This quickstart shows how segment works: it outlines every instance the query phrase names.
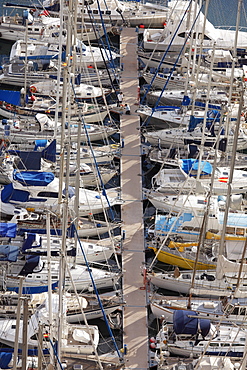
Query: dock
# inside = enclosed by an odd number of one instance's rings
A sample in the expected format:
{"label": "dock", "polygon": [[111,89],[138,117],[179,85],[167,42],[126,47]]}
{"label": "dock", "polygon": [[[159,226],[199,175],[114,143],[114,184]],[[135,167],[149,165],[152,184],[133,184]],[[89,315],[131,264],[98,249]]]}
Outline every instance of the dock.
{"label": "dock", "polygon": [[144,240],[143,217],[142,190],[141,139],[139,130],[140,124],[140,118],[136,112],[139,102],[138,92],[139,88],[137,50],[137,40],[138,34],[134,28],[130,28],[124,27],[121,33],[120,48],[122,71],[121,75],[120,88],[123,94],[123,104],[128,103],[132,114],[128,115],[124,113],[120,116],[121,140],[122,144],[121,169],[121,180],[122,198],[124,202],[121,216],[123,224],[122,228],[123,238],[122,263],[123,271],[123,293],[126,303],[123,314],[123,341],[126,354],[124,355],[125,365],[125,369],[136,369],[145,370],[149,368],[148,359],[148,337],[147,314],[147,300],[144,280],[142,274],[143,269],[145,265]]}

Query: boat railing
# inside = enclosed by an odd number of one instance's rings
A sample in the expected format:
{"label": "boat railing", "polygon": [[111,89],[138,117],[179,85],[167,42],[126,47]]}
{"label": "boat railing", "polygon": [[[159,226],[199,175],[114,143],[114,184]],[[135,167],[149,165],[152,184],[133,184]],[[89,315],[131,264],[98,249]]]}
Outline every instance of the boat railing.
{"label": "boat railing", "polygon": [[[221,29],[228,30],[236,31],[236,26],[230,26],[222,25],[224,26],[220,25],[220,26],[218,25],[214,27],[217,29]],[[238,29],[238,31],[247,32],[247,27],[245,26],[240,26]]]}

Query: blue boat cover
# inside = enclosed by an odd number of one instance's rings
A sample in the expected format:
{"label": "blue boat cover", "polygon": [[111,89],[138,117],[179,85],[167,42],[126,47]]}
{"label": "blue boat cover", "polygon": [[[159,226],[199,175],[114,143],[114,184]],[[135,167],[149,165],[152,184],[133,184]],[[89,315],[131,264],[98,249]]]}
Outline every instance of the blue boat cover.
{"label": "blue boat cover", "polygon": [[[48,290],[48,286],[47,285],[43,285],[43,286],[23,287],[22,292],[22,294],[36,294],[49,291]],[[8,292],[9,291],[13,291],[17,293],[18,293],[19,289],[19,287],[7,287]],[[56,282],[52,284],[52,290],[55,290],[58,286],[58,282]]]}
{"label": "blue boat cover", "polygon": [[19,253],[19,249],[17,246],[9,245],[1,245],[0,248],[0,261],[16,262]]}
{"label": "blue boat cover", "polygon": [[[181,167],[183,171],[187,174],[189,174],[191,170],[198,170],[198,165],[199,161],[196,159],[191,158],[187,159],[182,159],[182,163]],[[209,175],[212,174],[212,170],[213,170],[212,166],[209,162],[205,161],[201,161],[200,166],[200,170],[201,174]]]}
{"label": "blue boat cover", "polygon": [[2,237],[15,238],[17,233],[17,224],[15,223],[0,223],[0,236]]}
{"label": "blue boat cover", "polygon": [[[189,98],[190,97],[185,95],[183,99],[182,104],[184,106],[188,106],[192,104],[193,100]],[[217,117],[219,117],[218,115],[218,111],[221,110],[221,106],[216,104],[210,104],[209,102],[208,107],[210,109],[212,109],[217,111]],[[196,107],[200,107],[204,108],[206,107],[206,103],[199,101],[195,101],[195,105]]]}
{"label": "blue boat cover", "polygon": [[31,255],[27,255],[26,258],[26,262],[21,271],[21,272],[18,274],[22,276],[26,276],[31,273],[32,273],[35,268],[39,265],[40,257],[35,255],[36,256]]}
{"label": "blue boat cover", "polygon": [[165,233],[170,232],[168,231],[177,232],[178,228],[186,221],[190,221],[194,217],[192,213],[190,212],[185,212],[187,213],[182,213],[179,217],[175,216],[171,217],[164,215],[159,214],[156,216],[155,223],[155,231],[157,231],[160,233],[164,232]]}
{"label": "blue boat cover", "polygon": [[[22,245],[22,252],[24,252],[28,249],[34,248],[33,247],[33,242],[37,240],[36,238],[36,234],[34,233],[28,233],[27,237],[24,241]],[[34,246],[36,247],[40,247],[41,245],[41,237],[40,239],[40,243]]]}
{"label": "blue boat cover", "polygon": [[20,95],[21,97],[20,91],[2,90],[0,90],[0,101],[5,101],[7,103],[15,105],[20,105]]}
{"label": "blue boat cover", "polygon": [[[198,333],[200,333],[204,338],[209,333],[210,327],[210,320],[204,319],[198,319],[198,315],[196,312],[187,310],[175,310],[173,314],[173,327],[175,334],[180,335],[178,334],[183,334],[194,335]],[[194,316],[192,317],[189,316]]]}
{"label": "blue boat cover", "polygon": [[13,179],[21,183],[22,185],[27,186],[46,186],[51,183],[54,179],[55,177],[53,173],[47,172],[26,171],[17,172],[16,170],[15,170],[13,174]]}
{"label": "blue boat cover", "polygon": [[56,140],[53,140],[47,147],[43,149],[42,154],[42,158],[43,158],[54,163],[56,162]]}
{"label": "blue boat cover", "polygon": [[13,184],[11,183],[12,184],[5,185],[1,193],[1,198],[2,202],[7,203],[13,201],[23,202],[27,202],[29,198],[29,192],[27,191],[15,189],[13,188]]}
{"label": "blue boat cover", "polygon": [[12,152],[10,154],[18,155],[20,157],[20,161],[18,162],[17,167],[20,170],[35,170],[37,171],[41,169],[41,164],[42,152],[35,151],[31,152],[17,151],[12,150],[8,152]]}
{"label": "blue boat cover", "polygon": [[[38,349],[32,348],[34,349],[28,349],[28,356],[38,356]],[[5,354],[9,353],[12,354],[14,352],[14,348],[1,348],[0,353],[7,353]],[[45,354],[49,354],[49,350],[47,349],[43,349],[42,353]],[[22,353],[22,349],[20,347],[18,350],[18,354],[21,354]]]}
{"label": "blue boat cover", "polygon": [[12,353],[4,352],[1,351],[0,354],[0,368],[3,369],[9,369],[10,367],[8,366],[10,362],[12,359]]}
{"label": "blue boat cover", "polygon": [[56,140],[53,140],[48,146],[41,151],[36,151],[37,143],[33,151],[25,151],[15,150],[13,149],[6,151],[10,154],[12,154],[20,157],[21,160],[17,164],[17,168],[20,170],[36,170],[36,171],[41,169],[41,158],[42,158],[54,163],[56,162]]}

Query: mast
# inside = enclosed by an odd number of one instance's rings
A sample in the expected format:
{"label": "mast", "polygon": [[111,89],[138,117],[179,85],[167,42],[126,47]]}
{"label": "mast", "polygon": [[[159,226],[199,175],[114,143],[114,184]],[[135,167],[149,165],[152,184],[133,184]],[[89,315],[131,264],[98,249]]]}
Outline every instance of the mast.
{"label": "mast", "polygon": [[[70,146],[69,129],[70,125],[68,125],[68,138],[65,138],[65,130],[66,118],[69,122],[69,114],[70,110],[68,110],[68,118],[66,113],[66,109],[68,106],[68,88],[70,77],[69,73],[70,63],[70,56],[71,36],[70,27],[71,17],[72,1],[69,1],[68,8],[68,17],[66,47],[66,55],[65,64],[63,72],[63,86],[62,109],[61,143],[61,162],[59,182],[59,214],[62,214],[62,236],[61,251],[59,271],[59,305],[58,328],[58,346],[57,353],[59,362],[61,358],[61,349],[60,345],[62,341],[63,334],[64,318],[65,314],[64,309],[64,291],[65,287],[66,265],[66,243],[68,219],[68,190],[69,176]],[[63,190],[64,183],[65,157],[66,151],[67,153],[65,188]],[[61,0],[60,6],[64,6],[63,5]]]}
{"label": "mast", "polygon": [[[232,153],[231,160],[230,172],[228,182],[226,201],[225,211],[224,216],[223,225],[219,247],[219,252],[216,273],[217,278],[219,279],[223,277],[223,268],[224,268],[223,264],[222,257],[224,253],[225,237],[226,232],[229,209],[230,205],[231,187],[232,182],[235,163],[235,158],[237,149],[238,135],[240,126],[241,118],[241,113],[243,105],[244,99],[244,89],[242,84],[240,100],[239,104],[238,115],[236,124],[235,128]],[[234,74],[234,70],[237,58],[237,46],[238,32],[240,21],[240,13],[242,2],[242,0],[238,0],[238,11],[237,15],[236,28],[234,48],[233,53],[233,63],[232,68],[231,81],[229,101],[231,100],[232,90],[232,86]],[[226,119],[229,119],[228,115]]]}

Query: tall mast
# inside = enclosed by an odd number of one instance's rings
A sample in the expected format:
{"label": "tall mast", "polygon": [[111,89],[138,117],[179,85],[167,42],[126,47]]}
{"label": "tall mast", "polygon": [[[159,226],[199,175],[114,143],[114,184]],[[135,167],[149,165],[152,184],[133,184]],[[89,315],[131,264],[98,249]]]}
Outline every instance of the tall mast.
{"label": "tall mast", "polygon": [[[224,216],[223,225],[219,247],[219,252],[217,265],[216,272],[218,279],[222,278],[223,274],[223,268],[224,268],[222,259],[223,253],[224,255],[225,238],[227,223],[228,216],[230,203],[231,189],[232,182],[235,163],[235,157],[237,149],[238,136],[241,119],[241,113],[243,105],[244,97],[243,98],[244,92],[243,88],[242,86],[241,96],[239,104],[238,115],[236,125],[234,131],[234,137],[232,153],[231,160],[230,172],[228,182],[225,211]],[[231,82],[229,98],[229,104],[230,106],[232,91],[232,87],[234,74],[234,70],[237,58],[237,47],[238,33],[240,21],[240,13],[242,2],[242,0],[238,0],[238,8],[236,24],[235,40],[234,44],[233,57],[233,61],[231,77]],[[228,120],[228,114],[227,117]]]}

